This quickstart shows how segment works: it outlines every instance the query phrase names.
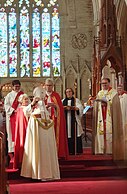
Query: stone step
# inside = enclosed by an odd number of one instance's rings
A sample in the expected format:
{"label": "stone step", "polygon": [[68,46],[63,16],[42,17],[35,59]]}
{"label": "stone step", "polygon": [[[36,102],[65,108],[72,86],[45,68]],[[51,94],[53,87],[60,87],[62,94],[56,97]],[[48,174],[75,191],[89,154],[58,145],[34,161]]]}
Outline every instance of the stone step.
{"label": "stone step", "polygon": [[[67,160],[62,160],[64,159],[59,160],[60,170],[61,176],[62,178],[85,177],[94,177],[120,176],[127,176],[127,164],[126,164],[123,162],[114,162],[111,155],[92,155],[88,148],[86,152],[81,155],[70,155]],[[20,179],[20,170],[16,169],[13,169],[13,158],[12,156],[10,163],[9,168],[5,169],[8,174],[8,179],[11,180],[16,179]]]}

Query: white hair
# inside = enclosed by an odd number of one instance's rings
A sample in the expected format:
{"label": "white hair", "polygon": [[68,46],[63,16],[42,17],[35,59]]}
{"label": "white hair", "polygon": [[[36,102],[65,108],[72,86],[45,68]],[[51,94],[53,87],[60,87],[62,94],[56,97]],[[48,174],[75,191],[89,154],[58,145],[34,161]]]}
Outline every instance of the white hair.
{"label": "white hair", "polygon": [[54,85],[54,82],[52,78],[48,78],[45,80],[45,84],[49,83],[53,83],[51,84]]}
{"label": "white hair", "polygon": [[44,98],[46,94],[46,90],[41,86],[39,86],[35,88],[33,92],[33,96],[35,97],[39,97],[40,99],[44,99]]}
{"label": "white hair", "polygon": [[19,102],[22,103],[24,98],[27,97],[25,98],[29,98],[27,94],[21,94],[18,99]]}

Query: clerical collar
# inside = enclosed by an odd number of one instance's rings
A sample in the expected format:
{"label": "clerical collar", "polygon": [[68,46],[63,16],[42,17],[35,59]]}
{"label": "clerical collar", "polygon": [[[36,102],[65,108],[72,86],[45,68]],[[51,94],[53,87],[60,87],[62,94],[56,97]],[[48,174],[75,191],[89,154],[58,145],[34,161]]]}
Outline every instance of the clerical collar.
{"label": "clerical collar", "polygon": [[73,100],[75,98],[73,96],[69,98],[67,97],[65,98],[68,100]]}
{"label": "clerical collar", "polygon": [[49,96],[53,93],[51,92],[47,92],[46,90],[46,95]]}

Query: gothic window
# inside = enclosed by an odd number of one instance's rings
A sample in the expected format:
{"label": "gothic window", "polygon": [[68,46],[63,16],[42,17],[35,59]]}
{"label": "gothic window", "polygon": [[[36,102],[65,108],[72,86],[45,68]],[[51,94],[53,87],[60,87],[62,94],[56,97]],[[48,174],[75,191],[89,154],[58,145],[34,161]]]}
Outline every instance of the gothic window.
{"label": "gothic window", "polygon": [[0,77],[48,77],[52,75],[56,76],[60,76],[60,27],[59,23],[60,23],[59,15],[58,4],[57,0],[4,0],[1,2],[0,0]]}

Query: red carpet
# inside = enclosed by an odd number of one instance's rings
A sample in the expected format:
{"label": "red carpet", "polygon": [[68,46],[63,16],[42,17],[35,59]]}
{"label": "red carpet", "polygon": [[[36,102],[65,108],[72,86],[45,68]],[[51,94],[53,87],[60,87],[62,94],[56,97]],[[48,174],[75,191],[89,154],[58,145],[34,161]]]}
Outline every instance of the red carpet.
{"label": "red carpet", "polygon": [[48,182],[42,182],[24,178],[20,177],[20,171],[13,170],[13,158],[11,161],[10,167],[11,168],[7,169],[10,189],[10,194],[127,194],[127,165],[121,164],[116,164],[112,159],[111,155],[92,155],[89,149],[86,149],[83,155],[69,156],[68,160],[60,160],[59,163],[60,165],[61,179],[60,181]]}
{"label": "red carpet", "polygon": [[110,180],[97,179],[97,178],[93,180],[85,179],[64,179],[60,181],[54,182],[37,182],[33,181],[29,182],[24,179],[25,180],[20,180],[15,183],[10,181],[10,194],[127,194],[127,180],[114,179],[114,180],[108,179]]}

